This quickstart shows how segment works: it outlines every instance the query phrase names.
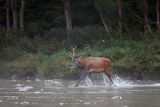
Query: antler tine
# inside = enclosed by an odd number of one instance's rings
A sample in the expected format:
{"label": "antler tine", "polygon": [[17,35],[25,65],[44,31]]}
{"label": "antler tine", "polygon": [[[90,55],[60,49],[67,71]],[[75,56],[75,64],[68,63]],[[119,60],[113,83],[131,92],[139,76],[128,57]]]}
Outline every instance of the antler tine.
{"label": "antler tine", "polygon": [[72,54],[69,50],[69,57],[73,58]]}
{"label": "antler tine", "polygon": [[73,48],[72,46],[73,56],[74,58],[75,56],[75,51],[77,47],[77,45]]}
{"label": "antler tine", "polygon": [[86,52],[86,50],[90,47],[89,46],[85,47],[85,48],[82,54],[80,55],[84,55]]}
{"label": "antler tine", "polygon": [[73,49],[73,46],[71,46],[72,50],[72,52],[69,51],[70,56],[73,58],[75,57],[75,51],[77,47],[77,44]]}

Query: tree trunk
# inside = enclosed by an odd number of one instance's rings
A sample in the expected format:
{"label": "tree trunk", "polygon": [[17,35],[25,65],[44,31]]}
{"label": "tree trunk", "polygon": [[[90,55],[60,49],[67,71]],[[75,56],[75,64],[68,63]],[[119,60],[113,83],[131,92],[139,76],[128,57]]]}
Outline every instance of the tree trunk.
{"label": "tree trunk", "polygon": [[105,20],[101,11],[101,10],[98,5],[97,0],[95,0],[95,4],[99,13],[100,17],[105,28],[106,32],[108,35],[110,43],[109,42],[110,47],[112,43],[112,39],[113,39],[110,32],[107,24]]}
{"label": "tree trunk", "polygon": [[62,0],[62,1],[64,8],[64,12],[66,21],[66,25],[67,31],[71,31],[72,29],[72,21],[70,11],[70,0]]}
{"label": "tree trunk", "polygon": [[118,0],[118,15],[119,23],[120,33],[127,33],[125,32],[129,33],[129,30],[127,25],[124,20],[122,12],[122,0]]}
{"label": "tree trunk", "polygon": [[144,6],[144,13],[143,11],[144,19],[144,34],[146,35],[148,31],[148,24],[149,26],[148,21],[148,5],[147,0],[143,0]]}
{"label": "tree trunk", "polygon": [[24,16],[25,4],[25,0],[21,0],[21,4],[20,13],[20,23],[19,21],[20,25],[20,30],[23,31],[24,31]]}
{"label": "tree trunk", "polygon": [[13,29],[17,30],[18,28],[18,24],[17,13],[17,9],[16,0],[11,0],[11,4],[13,17]]}
{"label": "tree trunk", "polygon": [[106,23],[104,18],[100,10],[99,9],[99,13],[103,24],[108,35],[110,40],[110,44],[111,46],[112,38],[112,37],[109,30],[107,23]]}
{"label": "tree trunk", "polygon": [[119,22],[120,33],[123,33],[123,24],[122,20],[123,16],[122,18],[122,13],[121,0],[118,0],[118,10]]}
{"label": "tree trunk", "polygon": [[9,0],[6,0],[6,18],[7,30],[8,32],[10,29],[10,20],[9,7]]}
{"label": "tree trunk", "polygon": [[159,31],[160,33],[160,0],[157,0],[156,7],[157,19],[157,31]]}

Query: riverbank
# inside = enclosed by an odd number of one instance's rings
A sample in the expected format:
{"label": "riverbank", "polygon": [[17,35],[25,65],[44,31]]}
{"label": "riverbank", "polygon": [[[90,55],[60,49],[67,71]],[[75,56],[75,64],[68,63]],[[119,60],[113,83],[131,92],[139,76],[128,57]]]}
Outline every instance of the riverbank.
{"label": "riverbank", "polygon": [[[50,79],[55,78],[74,79],[78,77],[79,71],[71,71],[68,66],[70,60],[68,56],[68,52],[66,50],[62,49],[52,53],[48,55],[43,53],[37,53],[23,52],[17,48],[15,47],[6,47],[8,48],[1,59],[0,64],[0,78],[13,78],[13,77],[18,79],[35,78],[45,78]],[[160,68],[160,63],[158,59],[160,57],[157,52],[153,53],[153,52],[146,49],[139,49],[138,51],[138,44],[136,48],[129,47],[124,45],[126,47],[123,47],[119,45],[118,47],[113,46],[109,48],[103,49],[98,49],[94,47],[91,47],[83,57],[92,56],[101,56],[109,58],[112,62],[112,73],[120,75],[129,79],[160,79],[160,77],[158,77]],[[129,41],[126,43],[131,45],[129,46],[132,46]],[[79,49],[78,54],[83,50]],[[14,52],[7,52],[12,50]],[[150,45],[148,44],[143,44],[146,45]],[[158,52],[158,48],[156,51]],[[156,42],[151,42],[154,43]]]}
{"label": "riverbank", "polygon": [[[76,52],[79,56],[86,46],[90,46],[86,51],[85,55],[81,57],[94,56],[100,56],[109,58],[112,62],[112,72],[113,72],[119,75],[123,75],[125,77],[133,79],[146,79],[144,78],[153,79],[160,79],[157,75],[159,75],[160,69],[160,38],[156,36],[153,38],[145,40],[138,38],[138,35],[136,35],[138,39],[128,38],[121,38],[115,35],[111,45],[110,45],[108,40],[105,39],[104,35],[99,36],[95,35],[92,36],[95,39],[87,39],[87,32],[85,37],[79,36],[75,32],[74,38],[68,41],[65,39],[58,39],[61,37],[54,37],[46,33],[47,36],[36,36],[33,38],[26,37],[21,34],[16,32],[12,32],[12,33],[8,35],[1,39],[0,52],[0,78],[15,78],[19,79],[34,78],[45,78],[49,79],[54,78],[68,78],[74,79],[78,77],[79,71],[71,71],[68,66],[70,62],[70,60],[68,52],[71,51],[71,47],[72,43],[78,46]],[[93,34],[95,30],[92,29],[90,32],[88,37],[91,37],[91,34]]]}

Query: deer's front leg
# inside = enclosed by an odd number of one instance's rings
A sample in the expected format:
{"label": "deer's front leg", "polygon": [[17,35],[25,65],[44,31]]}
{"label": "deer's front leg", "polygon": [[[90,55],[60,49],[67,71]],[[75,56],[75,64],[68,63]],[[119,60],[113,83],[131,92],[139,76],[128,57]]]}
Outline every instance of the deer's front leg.
{"label": "deer's front leg", "polygon": [[84,72],[79,79],[79,80],[75,86],[76,87],[77,87],[82,79],[86,76],[87,72]]}

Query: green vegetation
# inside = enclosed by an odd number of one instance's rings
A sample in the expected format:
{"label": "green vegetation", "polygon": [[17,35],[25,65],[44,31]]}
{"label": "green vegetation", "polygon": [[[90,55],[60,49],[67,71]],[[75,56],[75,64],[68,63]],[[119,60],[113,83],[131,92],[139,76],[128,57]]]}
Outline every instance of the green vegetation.
{"label": "green vegetation", "polygon": [[[146,41],[139,39],[127,38],[129,39],[116,39],[116,35],[113,35],[114,39],[112,42],[112,46],[109,46],[108,41],[106,41],[105,36],[101,34],[99,30],[92,30],[96,28],[86,27],[82,29],[76,28],[72,36],[78,37],[80,38],[74,38],[67,40],[60,40],[57,42],[56,36],[49,37],[50,33],[56,35],[56,30],[47,33],[44,37],[40,36],[36,36],[36,38],[32,39],[24,37],[21,33],[16,32],[12,32],[3,38],[1,47],[0,58],[1,56],[0,63],[1,78],[9,78],[14,75],[18,78],[26,78],[29,76],[33,77],[58,78],[67,78],[67,76],[72,76],[72,78],[76,77],[77,72],[71,72],[68,66],[70,60],[68,56],[68,52],[70,51],[72,42],[74,45],[78,44],[78,48],[76,51],[77,54],[79,54],[83,51],[86,46],[90,46],[83,57],[90,56],[101,56],[109,58],[112,62],[112,67],[113,71],[117,69],[120,71],[125,69],[129,72],[134,70],[138,72],[146,70],[148,72],[153,71],[157,71],[160,67],[160,38],[151,39]],[[135,36],[140,37],[140,33]],[[76,36],[74,35],[86,35],[84,36]],[[77,42],[79,40],[82,42]],[[101,38],[97,37],[101,36]]]}

